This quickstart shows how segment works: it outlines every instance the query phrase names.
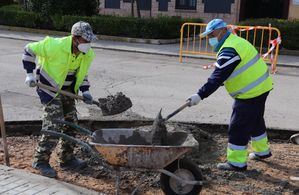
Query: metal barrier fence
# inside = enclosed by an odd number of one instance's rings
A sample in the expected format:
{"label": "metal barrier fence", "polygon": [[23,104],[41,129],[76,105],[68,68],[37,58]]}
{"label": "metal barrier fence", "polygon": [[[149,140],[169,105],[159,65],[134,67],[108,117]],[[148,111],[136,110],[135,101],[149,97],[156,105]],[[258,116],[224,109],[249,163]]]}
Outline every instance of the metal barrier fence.
{"label": "metal barrier fence", "polygon": [[[279,29],[270,26],[240,26],[228,25],[228,28],[235,34],[249,41],[253,45],[254,45],[263,59],[267,62],[271,64],[272,73],[276,73],[276,67],[279,48],[281,41],[281,34]],[[183,55],[201,55],[216,56],[216,54],[208,43],[208,37],[202,38],[199,36],[204,30],[207,24],[199,23],[184,23],[181,28],[180,47],[180,56],[179,61],[182,62]],[[205,66],[206,69],[213,65],[209,66]]]}

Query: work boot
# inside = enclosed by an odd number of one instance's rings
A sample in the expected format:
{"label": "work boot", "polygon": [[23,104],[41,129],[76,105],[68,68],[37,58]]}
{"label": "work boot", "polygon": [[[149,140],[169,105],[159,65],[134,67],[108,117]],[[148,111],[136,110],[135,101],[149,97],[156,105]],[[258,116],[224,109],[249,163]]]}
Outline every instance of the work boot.
{"label": "work boot", "polygon": [[48,164],[50,163],[44,163],[34,162],[32,165],[33,168],[39,170],[41,175],[51,178],[55,178],[57,176],[56,171]]}
{"label": "work boot", "polygon": [[218,163],[217,165],[217,169],[221,170],[234,171],[245,171],[247,168],[247,166],[241,167],[243,168],[235,166],[234,166],[227,162],[225,163]]}
{"label": "work boot", "polygon": [[85,169],[83,168],[87,167],[87,162],[83,160],[76,158],[72,158],[71,160],[61,163],[60,162],[60,167],[62,168],[77,169]]}
{"label": "work boot", "polygon": [[272,156],[271,151],[269,154],[262,156],[260,156],[254,153],[250,153],[249,155],[249,159],[251,160],[255,160],[259,161],[270,157]]}

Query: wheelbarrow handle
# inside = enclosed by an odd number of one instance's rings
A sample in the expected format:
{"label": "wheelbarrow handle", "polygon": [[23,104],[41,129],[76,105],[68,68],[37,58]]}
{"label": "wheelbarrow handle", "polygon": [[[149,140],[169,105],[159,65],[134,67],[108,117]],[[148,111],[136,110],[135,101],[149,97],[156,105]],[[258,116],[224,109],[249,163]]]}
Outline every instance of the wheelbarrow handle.
{"label": "wheelbarrow handle", "polygon": [[112,167],[109,166],[104,160],[102,156],[98,153],[96,149],[95,149],[90,145],[84,141],[83,141],[79,139],[68,135],[64,133],[54,131],[50,130],[42,130],[41,133],[44,134],[52,136],[58,138],[62,138],[68,141],[78,145],[81,146],[87,150],[89,154],[90,154],[95,158],[96,158],[99,163],[106,168],[106,170],[111,172],[112,171]]}
{"label": "wheelbarrow handle", "polygon": [[81,133],[88,136],[92,137],[93,132],[78,125],[74,123],[67,121],[61,120],[57,120],[55,119],[52,121],[58,123],[71,127]]}
{"label": "wheelbarrow handle", "polygon": [[175,115],[184,109],[189,106],[190,102],[191,101],[187,101],[186,103],[181,106],[176,110],[170,114],[165,118],[165,121],[167,121],[167,120]]}
{"label": "wheelbarrow handle", "polygon": [[[73,93],[59,89],[48,85],[43,84],[39,82],[35,84],[37,85],[37,86],[41,88],[55,92],[66,96],[70,97],[74,99],[78,99],[83,101],[84,99],[84,97],[82,96],[77,95]],[[100,106],[99,102],[93,100],[92,103],[98,106]]]}

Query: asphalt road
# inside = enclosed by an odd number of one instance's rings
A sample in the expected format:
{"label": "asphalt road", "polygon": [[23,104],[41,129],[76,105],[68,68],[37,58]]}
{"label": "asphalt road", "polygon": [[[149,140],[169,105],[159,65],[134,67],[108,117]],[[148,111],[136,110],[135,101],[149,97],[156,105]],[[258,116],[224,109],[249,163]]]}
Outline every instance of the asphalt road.
{"label": "asphalt road", "polygon": [[[95,98],[102,97],[121,91],[131,98],[133,102],[133,108],[127,113],[114,118],[130,119],[138,116],[150,118],[154,118],[158,112],[160,108],[163,108],[162,114],[165,116],[184,103],[186,98],[197,91],[200,86],[204,84],[212,70],[205,70],[201,67],[212,62],[210,60],[190,59],[182,64],[178,63],[178,58],[158,55],[143,54],[130,52],[122,52],[107,50],[95,49],[96,56],[89,74],[89,79],[92,85],[91,92]],[[42,108],[34,89],[28,87],[24,84],[25,76],[21,61],[23,49],[27,42],[18,40],[0,38],[0,91],[4,108],[4,113],[6,121],[27,120],[36,120],[41,118],[42,114]],[[273,128],[295,130],[299,130],[299,89],[298,85],[299,81],[299,68],[280,68],[278,73],[274,75],[275,89],[271,92],[267,102],[265,115],[267,126]],[[223,86],[207,99],[203,100],[199,105],[186,109],[171,119],[173,120],[203,123],[228,124],[230,118],[233,99],[228,95]],[[100,111],[93,106],[88,106],[80,102],[78,105],[79,116],[85,118],[99,118],[94,114]]]}

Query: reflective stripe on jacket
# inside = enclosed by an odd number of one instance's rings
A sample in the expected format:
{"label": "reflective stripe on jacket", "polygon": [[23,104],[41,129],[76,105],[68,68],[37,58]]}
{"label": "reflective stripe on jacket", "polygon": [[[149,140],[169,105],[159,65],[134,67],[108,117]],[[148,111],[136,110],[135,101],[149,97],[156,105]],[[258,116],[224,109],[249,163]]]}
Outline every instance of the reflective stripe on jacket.
{"label": "reflective stripe on jacket", "polygon": [[[58,38],[47,37],[43,40],[38,42],[30,43],[26,46],[38,57],[38,63],[40,67],[40,72],[47,80],[52,86],[57,87],[61,89],[64,84],[69,71],[69,67],[71,63],[72,51],[72,36],[66,36],[68,37]],[[83,55],[80,65],[76,73],[76,82],[74,88],[75,93],[78,93],[78,90],[81,85],[86,77],[88,73],[89,68],[94,57],[94,53],[91,48],[87,53]]]}
{"label": "reflective stripe on jacket", "polygon": [[256,49],[249,42],[242,38],[235,35],[231,34],[226,40],[220,49],[225,48],[234,48],[239,55],[241,59],[241,61],[229,77],[224,83],[226,89],[230,95],[234,98],[243,99],[247,99],[256,97],[272,89],[273,85],[272,79],[269,74],[268,68],[266,64],[260,57]]}

